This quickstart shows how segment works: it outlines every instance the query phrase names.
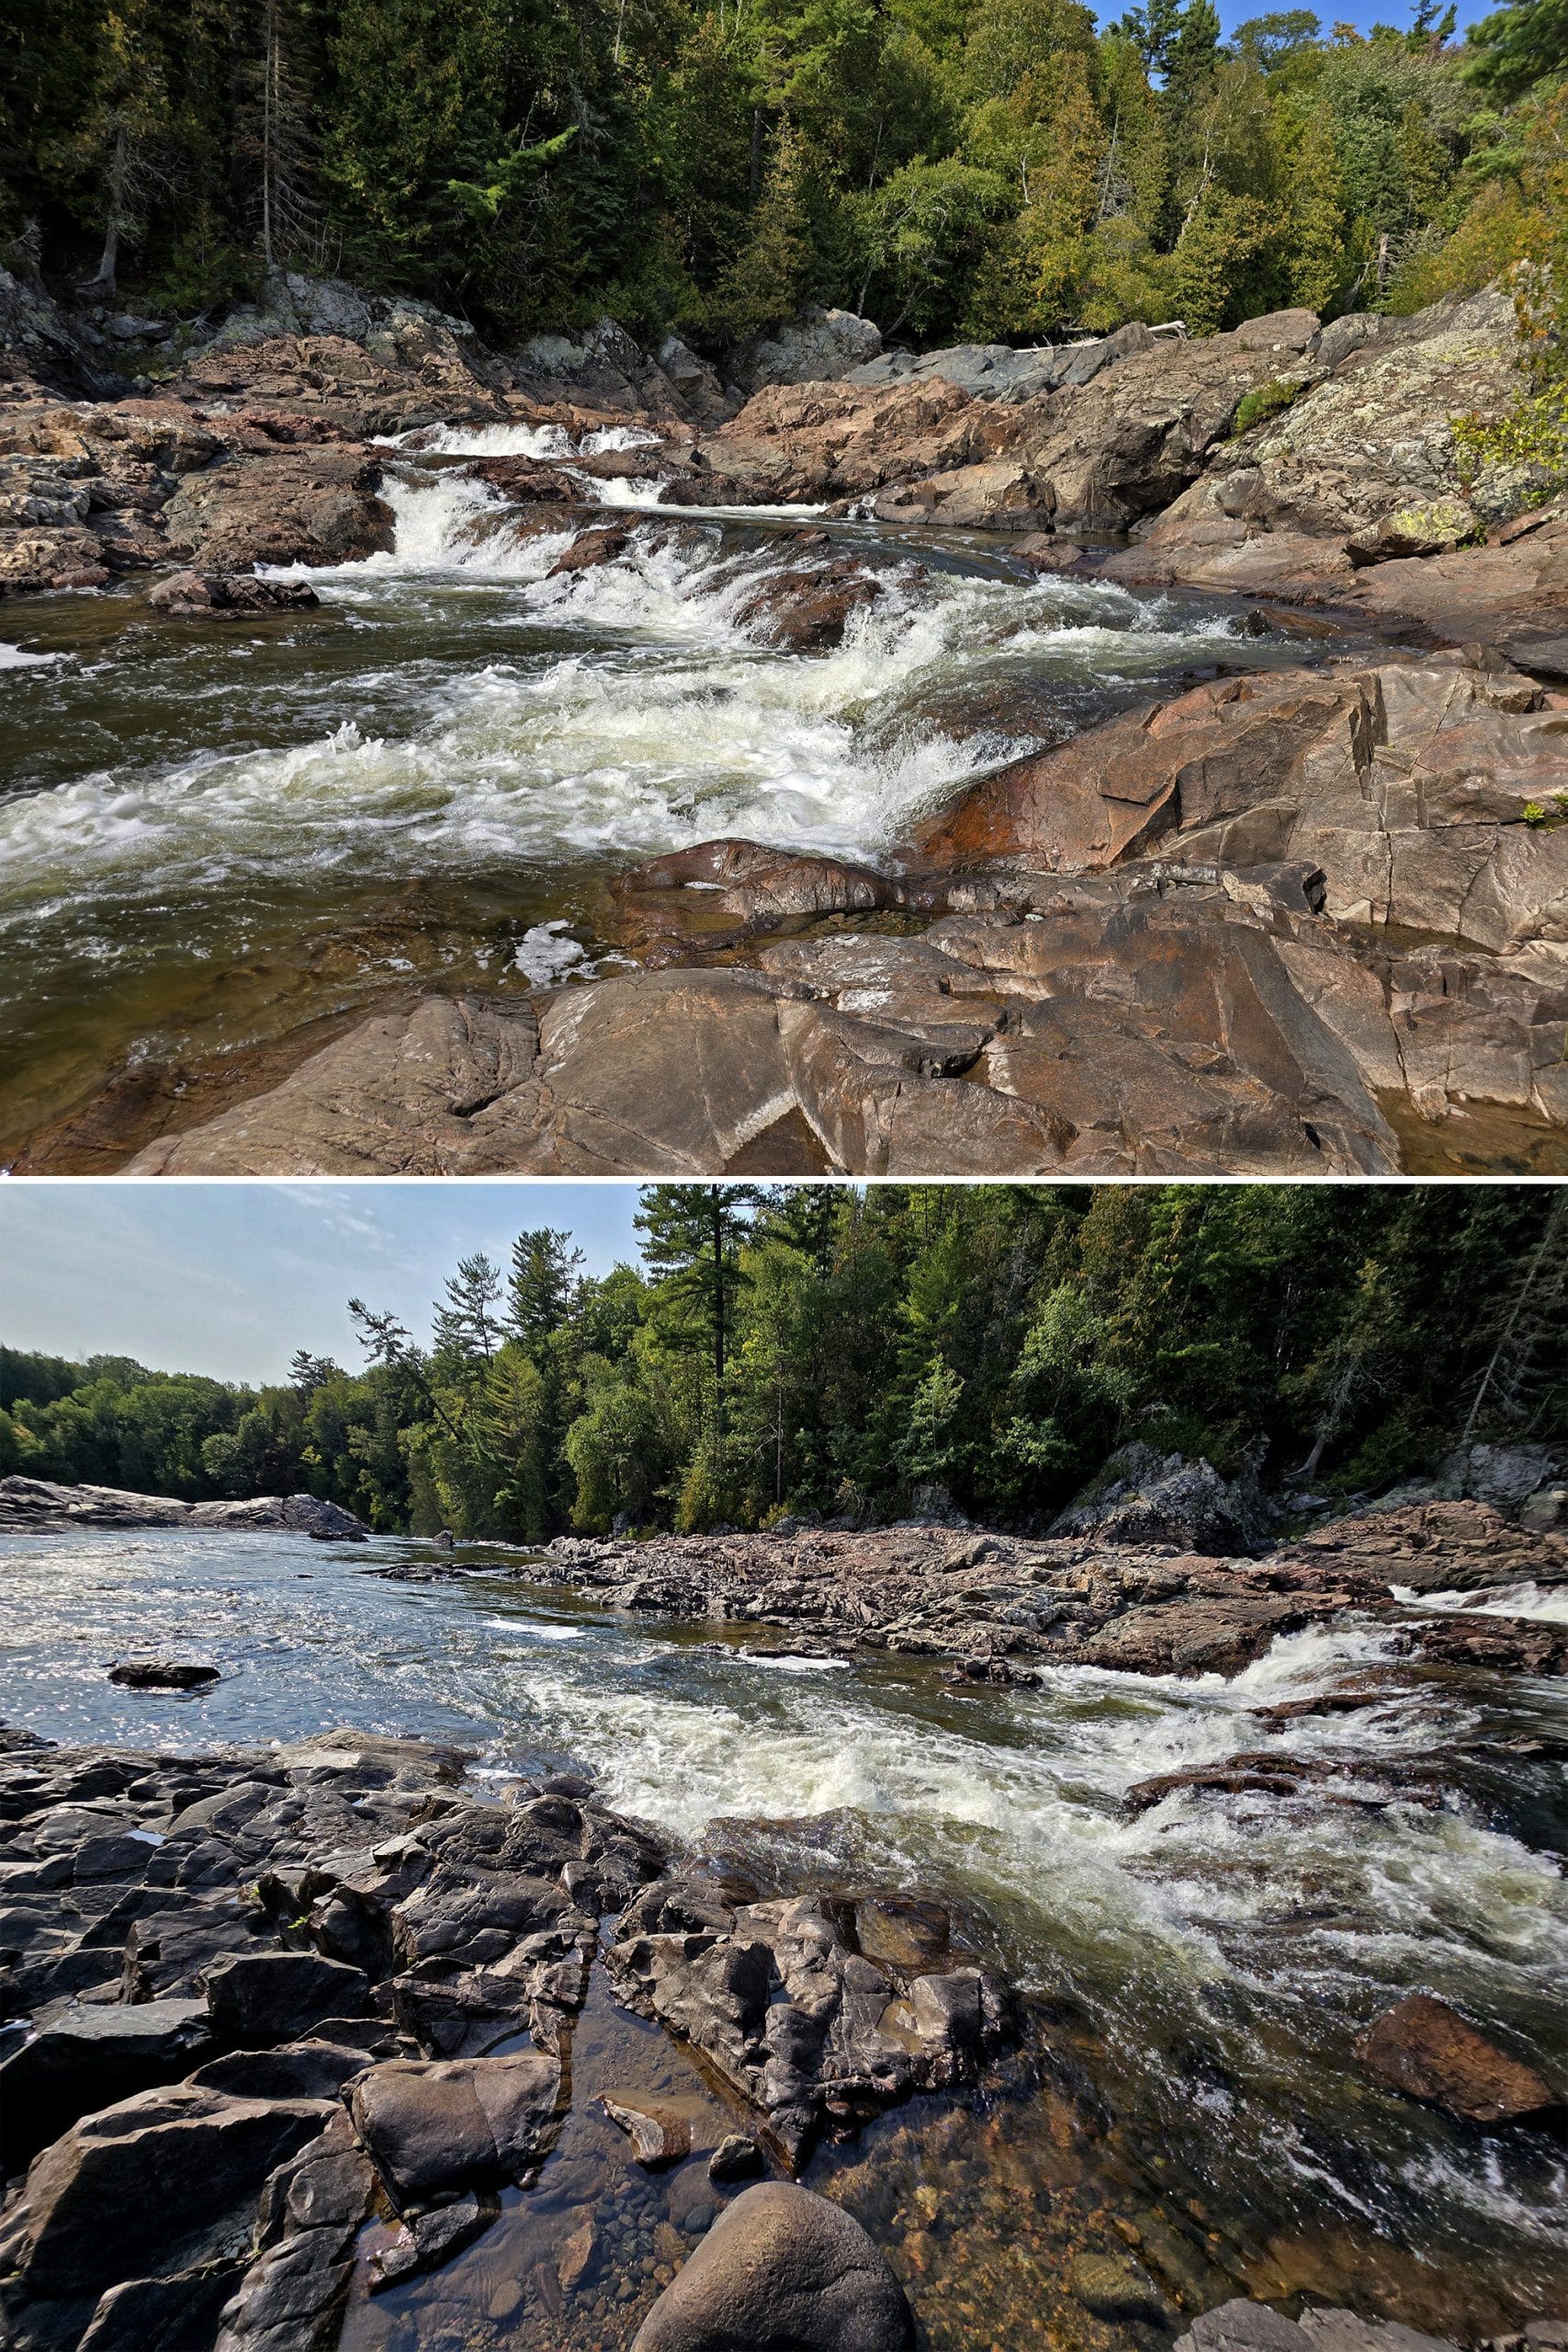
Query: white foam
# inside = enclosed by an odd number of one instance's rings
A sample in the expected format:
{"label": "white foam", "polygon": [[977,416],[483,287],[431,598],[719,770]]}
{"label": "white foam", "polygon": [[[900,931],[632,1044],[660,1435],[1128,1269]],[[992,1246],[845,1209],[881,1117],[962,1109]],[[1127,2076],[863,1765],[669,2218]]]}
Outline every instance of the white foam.
{"label": "white foam", "polygon": [[513,966],[536,986],[548,987],[559,980],[573,966],[583,964],[585,951],[579,942],[566,934],[569,927],[564,920],[557,920],[529,928],[517,944],[513,956]]}
{"label": "white foam", "polygon": [[58,662],[65,657],[61,652],[38,652],[0,641],[0,671],[28,668]]}
{"label": "white foam", "polygon": [[1568,1586],[1542,1588],[1530,1579],[1512,1586],[1474,1590],[1449,1590],[1423,1593],[1410,1587],[1393,1585],[1390,1589],[1393,1599],[1403,1606],[1424,1611],[1529,1620],[1552,1623],[1568,1623]]}
{"label": "white foam", "polygon": [[584,1639],[587,1629],[581,1626],[558,1624],[515,1617],[491,1617],[482,1621],[488,1628],[523,1638],[545,1642],[570,1643]]}

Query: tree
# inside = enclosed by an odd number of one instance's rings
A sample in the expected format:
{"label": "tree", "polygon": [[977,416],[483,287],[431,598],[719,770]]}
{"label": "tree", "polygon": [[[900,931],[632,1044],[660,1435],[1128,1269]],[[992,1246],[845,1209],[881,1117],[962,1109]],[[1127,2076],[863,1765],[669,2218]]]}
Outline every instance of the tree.
{"label": "tree", "polygon": [[643,1236],[643,1261],[666,1278],[661,1287],[666,1297],[691,1310],[705,1341],[712,1381],[713,1429],[721,1446],[725,1430],[726,1381],[728,1345],[739,1288],[746,1279],[739,1262],[740,1243],[750,1222],[744,1212],[757,1204],[757,1188],[743,1184],[660,1184],[644,1188],[635,1224]]}

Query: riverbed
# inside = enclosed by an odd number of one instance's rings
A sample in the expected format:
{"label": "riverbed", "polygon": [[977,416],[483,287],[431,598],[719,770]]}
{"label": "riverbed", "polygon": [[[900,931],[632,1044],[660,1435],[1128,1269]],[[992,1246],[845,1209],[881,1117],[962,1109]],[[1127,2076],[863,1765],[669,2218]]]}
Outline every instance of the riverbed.
{"label": "riverbed", "polygon": [[[1466,2130],[1368,2081],[1351,2052],[1359,2028],[1404,1991],[1429,1989],[1560,2064],[1564,1927],[1561,1759],[1568,1718],[1561,1685],[1451,1676],[1394,1660],[1396,1619],[1351,1620],[1283,1638],[1239,1676],[1184,1681],[1056,1668],[1037,1690],[955,1689],[917,1659],[852,1664],[790,1656],[773,1629],[691,1627],[614,1615],[529,1585],[525,1556],[460,1549],[456,1580],[409,1584],[373,1573],[430,1559],[429,1547],[391,1538],[334,1552],[302,1537],[150,1532],[0,1538],[4,1717],[55,1738],[180,1749],[293,1739],[338,1724],[463,1741],[483,1788],[550,1767],[586,1770],[607,1802],[765,1886],[928,1894],[952,1909],[964,1942],[1028,1996],[1029,2032],[990,2092],[961,2105],[920,2100],[812,2161],[807,2178],[842,2196],[891,2253],[939,2349],[1166,2343],[1183,2314],[1235,2294],[1316,2296],[1455,2336],[1491,2335],[1568,2297],[1562,2156],[1542,2134]],[[448,2268],[386,2298],[355,2296],[344,2341],[358,2352],[626,2343],[693,2211],[690,2182],[639,2175],[589,2096],[628,2079],[699,2108],[723,2103],[682,2052],[616,2009],[601,1970],[573,2047],[573,2114],[536,2191],[509,2196],[501,2223]],[[1120,1801],[1135,1781],[1263,1744],[1254,1708],[1372,1679],[1374,1704],[1289,1724],[1292,1755],[1442,1763],[1452,1787],[1439,1805],[1180,1795],[1134,1815]],[[551,2216],[589,2202],[635,2287],[555,2314],[525,2285]],[[129,1693],[106,1680],[115,1656],[152,1650],[216,1663],[224,1679],[204,1694]],[[1562,1598],[1526,1591],[1489,1604],[1528,1613],[1562,1610]],[[1142,2317],[1126,2278],[1155,2282]]]}
{"label": "riverbed", "polygon": [[[1186,680],[1310,660],[1324,646],[1233,602],[1036,574],[995,535],[833,522],[832,552],[874,560],[886,588],[826,653],[770,649],[740,612],[762,578],[784,565],[812,510],[670,514],[649,482],[584,482],[604,504],[547,528],[469,469],[496,439],[531,455],[539,432],[518,426],[388,454],[394,549],[337,569],[298,571],[321,599],[314,609],[218,624],[161,618],[137,584],[38,599],[6,611],[0,685],[7,743],[0,774],[0,1012],[11,1041],[0,1098],[0,1155],[7,1156],[110,1086],[129,1101],[154,1071],[196,1097],[231,1076],[297,1060],[344,1021],[424,986],[503,997],[615,966],[604,880],[639,858],[729,833],[883,864],[969,779]],[[551,568],[584,526],[631,511],[638,528],[615,560],[552,578]],[[128,1112],[121,1158],[143,1140]]]}

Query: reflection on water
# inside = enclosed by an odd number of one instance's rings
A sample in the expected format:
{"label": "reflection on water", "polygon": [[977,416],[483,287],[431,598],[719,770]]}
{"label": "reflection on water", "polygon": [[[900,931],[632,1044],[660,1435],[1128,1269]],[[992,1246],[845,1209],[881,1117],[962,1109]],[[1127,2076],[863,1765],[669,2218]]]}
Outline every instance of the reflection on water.
{"label": "reflection on water", "polygon": [[[940,2346],[1026,2342],[1049,2284],[1052,2336],[1093,2349],[1142,2323],[1093,2317],[1143,2297],[1172,2316],[1235,2291],[1325,2294],[1424,2325],[1481,2333],[1560,2301],[1568,2281],[1561,2159],[1536,2136],[1468,2132],[1369,2082],[1350,2051],[1360,2026],[1404,1990],[1428,1988],[1546,2053],[1559,2047],[1565,1890],[1548,1844],[1562,1822],[1560,1767],[1510,1757],[1497,1742],[1526,1732],[1562,1743],[1563,1700],[1551,1686],[1416,1679],[1393,1663],[1388,1631],[1349,1624],[1289,1635],[1239,1676],[1176,1682],[1063,1669],[1036,1692],[952,1689],[917,1661],[797,1672],[745,1654],[740,1633],[626,1622],[526,1587],[501,1554],[458,1555],[472,1574],[440,1585],[383,1581],[367,1570],[427,1552],[388,1539],[340,1555],[299,1538],[149,1533],[0,1539],[6,1715],[59,1737],[167,1746],[293,1738],[334,1724],[468,1740],[483,1776],[581,1764],[607,1798],[766,1884],[927,1890],[953,1908],[964,1939],[1027,1989],[1035,2021],[1011,2091],[955,2113],[920,2102],[814,2164],[896,2253]],[[651,2180],[585,2100],[615,2073],[625,2087],[712,2100],[685,2057],[608,2005],[600,1976],[574,2056],[573,2117],[545,2176],[459,2263],[365,2310],[355,2342],[401,2346],[398,2313],[473,2296],[456,2342],[511,2341],[531,2311],[537,2343],[622,2343],[682,2238],[677,2196],[701,2201],[699,2160]],[[1119,1802],[1134,1781],[1274,1740],[1306,1758],[1442,1762],[1460,1792],[1439,1807],[1180,1797],[1131,1816]],[[533,2274],[547,2218],[584,2203],[630,2233],[606,2271],[633,2292],[571,2290],[570,2335]],[[201,1698],[129,1693],[107,1683],[106,1662],[133,1646],[211,1658],[226,1679]],[[1382,1696],[1367,1709],[1264,1728],[1254,1710],[1378,1669]]]}
{"label": "reflection on water", "polygon": [[513,949],[530,926],[564,916],[593,944],[594,885],[636,858],[730,832],[879,860],[907,838],[913,820],[984,766],[1066,735],[1194,667],[1252,668],[1302,658],[1292,639],[1252,636],[1214,603],[1033,578],[976,536],[834,526],[835,547],[877,553],[887,586],[830,653],[806,656],[765,649],[738,616],[764,575],[795,552],[766,525],[649,517],[614,563],[549,577],[583,518],[514,508],[450,456],[394,466],[395,551],[307,575],[323,600],[318,610],[208,626],[153,616],[140,589],[39,600],[7,626],[30,661],[6,675],[6,752],[0,786],[0,1012],[11,1034],[0,1143],[15,1145],[129,1063],[231,1051],[413,985],[524,989]]}

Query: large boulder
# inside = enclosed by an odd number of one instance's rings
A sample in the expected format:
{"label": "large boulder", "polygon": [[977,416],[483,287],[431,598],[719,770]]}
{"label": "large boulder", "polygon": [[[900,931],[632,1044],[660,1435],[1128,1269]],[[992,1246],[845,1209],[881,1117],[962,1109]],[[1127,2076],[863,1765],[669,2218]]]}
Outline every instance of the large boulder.
{"label": "large boulder", "polygon": [[163,516],[168,545],[202,572],[231,573],[257,564],[333,565],[355,561],[393,546],[391,512],[378,494],[381,480],[380,461],[359,448],[330,445],[314,448],[293,448],[263,457],[240,457],[185,477]]}
{"label": "large boulder", "polygon": [[1537,2070],[1497,2046],[1487,2035],[1444,2002],[1428,1995],[1413,1995],[1381,2015],[1359,2040],[1356,2052],[1370,2072],[1391,2086],[1476,2123],[1488,2124],[1541,2117],[1564,2103]]}
{"label": "large boulder", "polygon": [[860,2224],[838,2206],[792,2184],[767,2182],[746,2191],[720,2215],[680,2273],[655,2304],[634,2340],[633,2352],[908,2352],[916,2339],[907,2299],[884,2258]]}
{"label": "large boulder", "polygon": [[557,2060],[532,2052],[442,2063],[399,2060],[370,2069],[355,2082],[351,2098],[355,2127],[397,2206],[476,2182],[518,2180],[536,2165],[553,2134],[561,2092],[561,2069]]}
{"label": "large boulder", "polygon": [[800,316],[749,347],[739,358],[736,373],[747,390],[756,391],[769,385],[818,383],[840,379],[878,357],[883,339],[874,323],[841,309],[807,308]]}

